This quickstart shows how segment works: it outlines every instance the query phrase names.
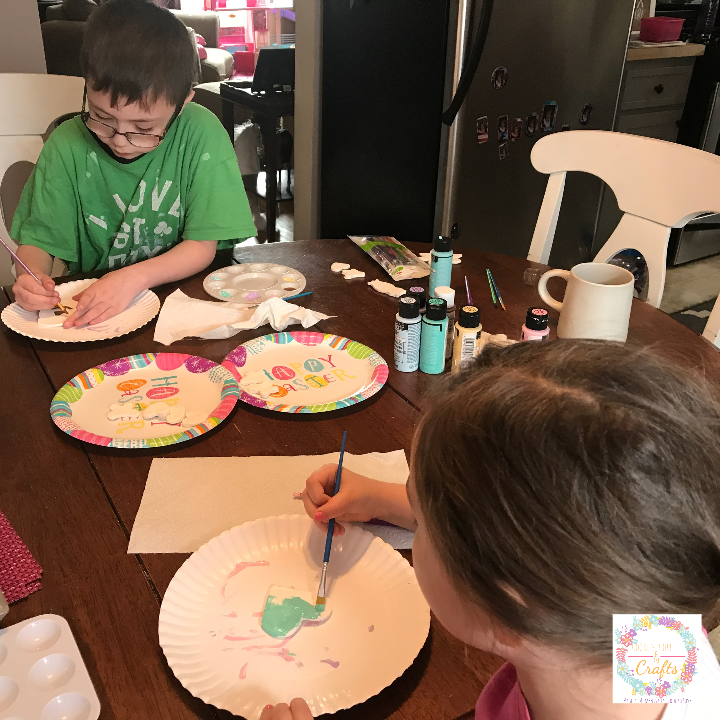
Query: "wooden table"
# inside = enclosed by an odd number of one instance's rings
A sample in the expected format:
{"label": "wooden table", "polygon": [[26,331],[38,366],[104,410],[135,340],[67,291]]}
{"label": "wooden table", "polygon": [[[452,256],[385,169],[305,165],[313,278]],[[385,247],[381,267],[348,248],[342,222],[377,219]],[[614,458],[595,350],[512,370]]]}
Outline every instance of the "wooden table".
{"label": "wooden table", "polygon": [[[194,441],[155,451],[126,451],[82,444],[61,432],[52,423],[47,409],[56,390],[74,375],[110,359],[136,353],[164,351],[165,347],[153,341],[154,324],[115,340],[69,345],[30,340],[0,327],[0,430],[3,441],[0,507],[44,568],[42,590],[13,605],[3,626],[43,613],[54,612],[68,618],[102,703],[102,719],[146,720],[232,717],[196,699],[181,687],[167,666],[157,640],[157,621],[162,594],[187,555],[126,555],[127,543],[153,457],[321,454],[338,448],[343,430],[347,428],[349,453],[410,449],[413,432],[430,393],[439,385],[438,377],[398,373],[392,367],[394,318],[398,301],[375,292],[365,284],[373,278],[387,279],[382,269],[347,239],[242,248],[239,261],[280,261],[303,272],[312,295],[297,302],[335,316],[319,325],[317,329],[357,339],[383,354],[391,367],[388,385],[375,397],[351,409],[319,416],[278,416],[242,406],[214,431]],[[336,714],[337,720],[451,720],[470,712],[482,687],[501,662],[498,657],[463,646],[433,619],[429,639],[415,663],[392,685],[362,705]],[[521,284],[525,260],[466,250],[462,264],[453,268],[453,286],[458,288],[458,304],[464,304],[463,276],[467,273],[475,303],[481,307],[484,330],[517,338],[528,306],[540,304],[535,289]],[[650,345],[682,366],[703,368],[708,376],[720,380],[720,355],[709,343],[649,305],[634,303],[629,342]],[[172,344],[171,351],[197,354],[219,361],[239,343],[266,332],[260,329],[222,341],[185,340]],[[157,290],[162,299],[178,286],[189,296],[207,299],[201,285],[205,273]],[[364,280],[346,281],[328,270],[333,261],[345,261],[368,274]],[[492,307],[484,268],[490,267],[506,302],[507,312]],[[216,258],[213,268],[229,264],[228,255]],[[7,287],[0,308],[13,298]]]}

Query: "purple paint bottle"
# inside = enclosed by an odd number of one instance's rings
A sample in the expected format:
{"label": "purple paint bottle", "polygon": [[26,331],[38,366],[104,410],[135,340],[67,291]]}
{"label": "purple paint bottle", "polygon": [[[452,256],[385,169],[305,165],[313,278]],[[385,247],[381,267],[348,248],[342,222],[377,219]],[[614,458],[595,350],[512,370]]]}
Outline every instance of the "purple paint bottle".
{"label": "purple paint bottle", "polygon": [[407,295],[417,298],[419,306],[419,311],[421,316],[425,314],[426,297],[424,288],[417,286],[413,286],[407,291]]}
{"label": "purple paint bottle", "polygon": [[549,326],[548,328],[549,315],[547,309],[533,307],[528,309],[525,323],[522,327],[521,337],[521,341],[545,341],[549,339]]}

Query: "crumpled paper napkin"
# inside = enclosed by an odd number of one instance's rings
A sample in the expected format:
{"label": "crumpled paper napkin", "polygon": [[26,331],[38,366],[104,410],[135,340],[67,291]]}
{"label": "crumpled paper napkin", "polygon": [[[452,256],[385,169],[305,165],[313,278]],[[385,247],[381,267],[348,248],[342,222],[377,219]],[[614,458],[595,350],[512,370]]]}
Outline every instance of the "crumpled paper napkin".
{"label": "crumpled paper napkin", "polygon": [[167,297],[161,309],[155,328],[154,340],[164,345],[168,345],[186,337],[199,337],[205,339],[225,339],[233,336],[242,330],[257,328],[265,324],[270,324],[275,331],[281,331],[293,324],[299,324],[307,328],[330,316],[289,303],[280,298],[272,298],[265,301],[255,308],[248,308],[231,303],[200,300],[189,297],[178,289]]}

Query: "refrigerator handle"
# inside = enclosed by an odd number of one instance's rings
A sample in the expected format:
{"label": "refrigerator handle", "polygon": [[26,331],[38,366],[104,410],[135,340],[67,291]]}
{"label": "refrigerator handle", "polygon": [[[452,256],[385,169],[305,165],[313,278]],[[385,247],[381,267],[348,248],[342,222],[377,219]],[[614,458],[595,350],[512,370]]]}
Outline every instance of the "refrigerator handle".
{"label": "refrigerator handle", "polygon": [[494,0],[484,0],[481,13],[477,34],[457,85],[454,97],[442,116],[443,123],[448,126],[452,125],[468,92],[482,56],[491,20]]}
{"label": "refrigerator handle", "polygon": [[706,117],[701,136],[700,149],[712,153],[716,153],[719,137],[720,139],[720,81],[714,84],[714,86],[707,112]]}

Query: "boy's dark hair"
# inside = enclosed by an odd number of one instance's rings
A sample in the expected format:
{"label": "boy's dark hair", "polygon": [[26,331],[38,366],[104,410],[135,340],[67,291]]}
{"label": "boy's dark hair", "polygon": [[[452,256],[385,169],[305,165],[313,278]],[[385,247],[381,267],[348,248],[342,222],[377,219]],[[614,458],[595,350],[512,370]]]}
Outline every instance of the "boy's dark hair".
{"label": "boy's dark hair", "polygon": [[431,539],[456,587],[513,633],[562,648],[597,665],[612,662],[612,613],[710,613],[720,598],[720,406],[707,382],[680,370],[647,351],[604,342],[558,340],[550,343],[522,343],[506,349],[489,349],[435,403],[418,430],[413,462],[416,493]]}
{"label": "boy's dark hair", "polygon": [[147,0],[110,0],[92,13],[87,23],[81,54],[81,68],[88,85],[95,91],[110,93],[112,105],[116,107],[119,97],[129,104],[137,102],[146,107],[161,98],[176,107],[184,101],[192,87],[197,60],[197,52],[183,23],[170,12],[153,4]]}

